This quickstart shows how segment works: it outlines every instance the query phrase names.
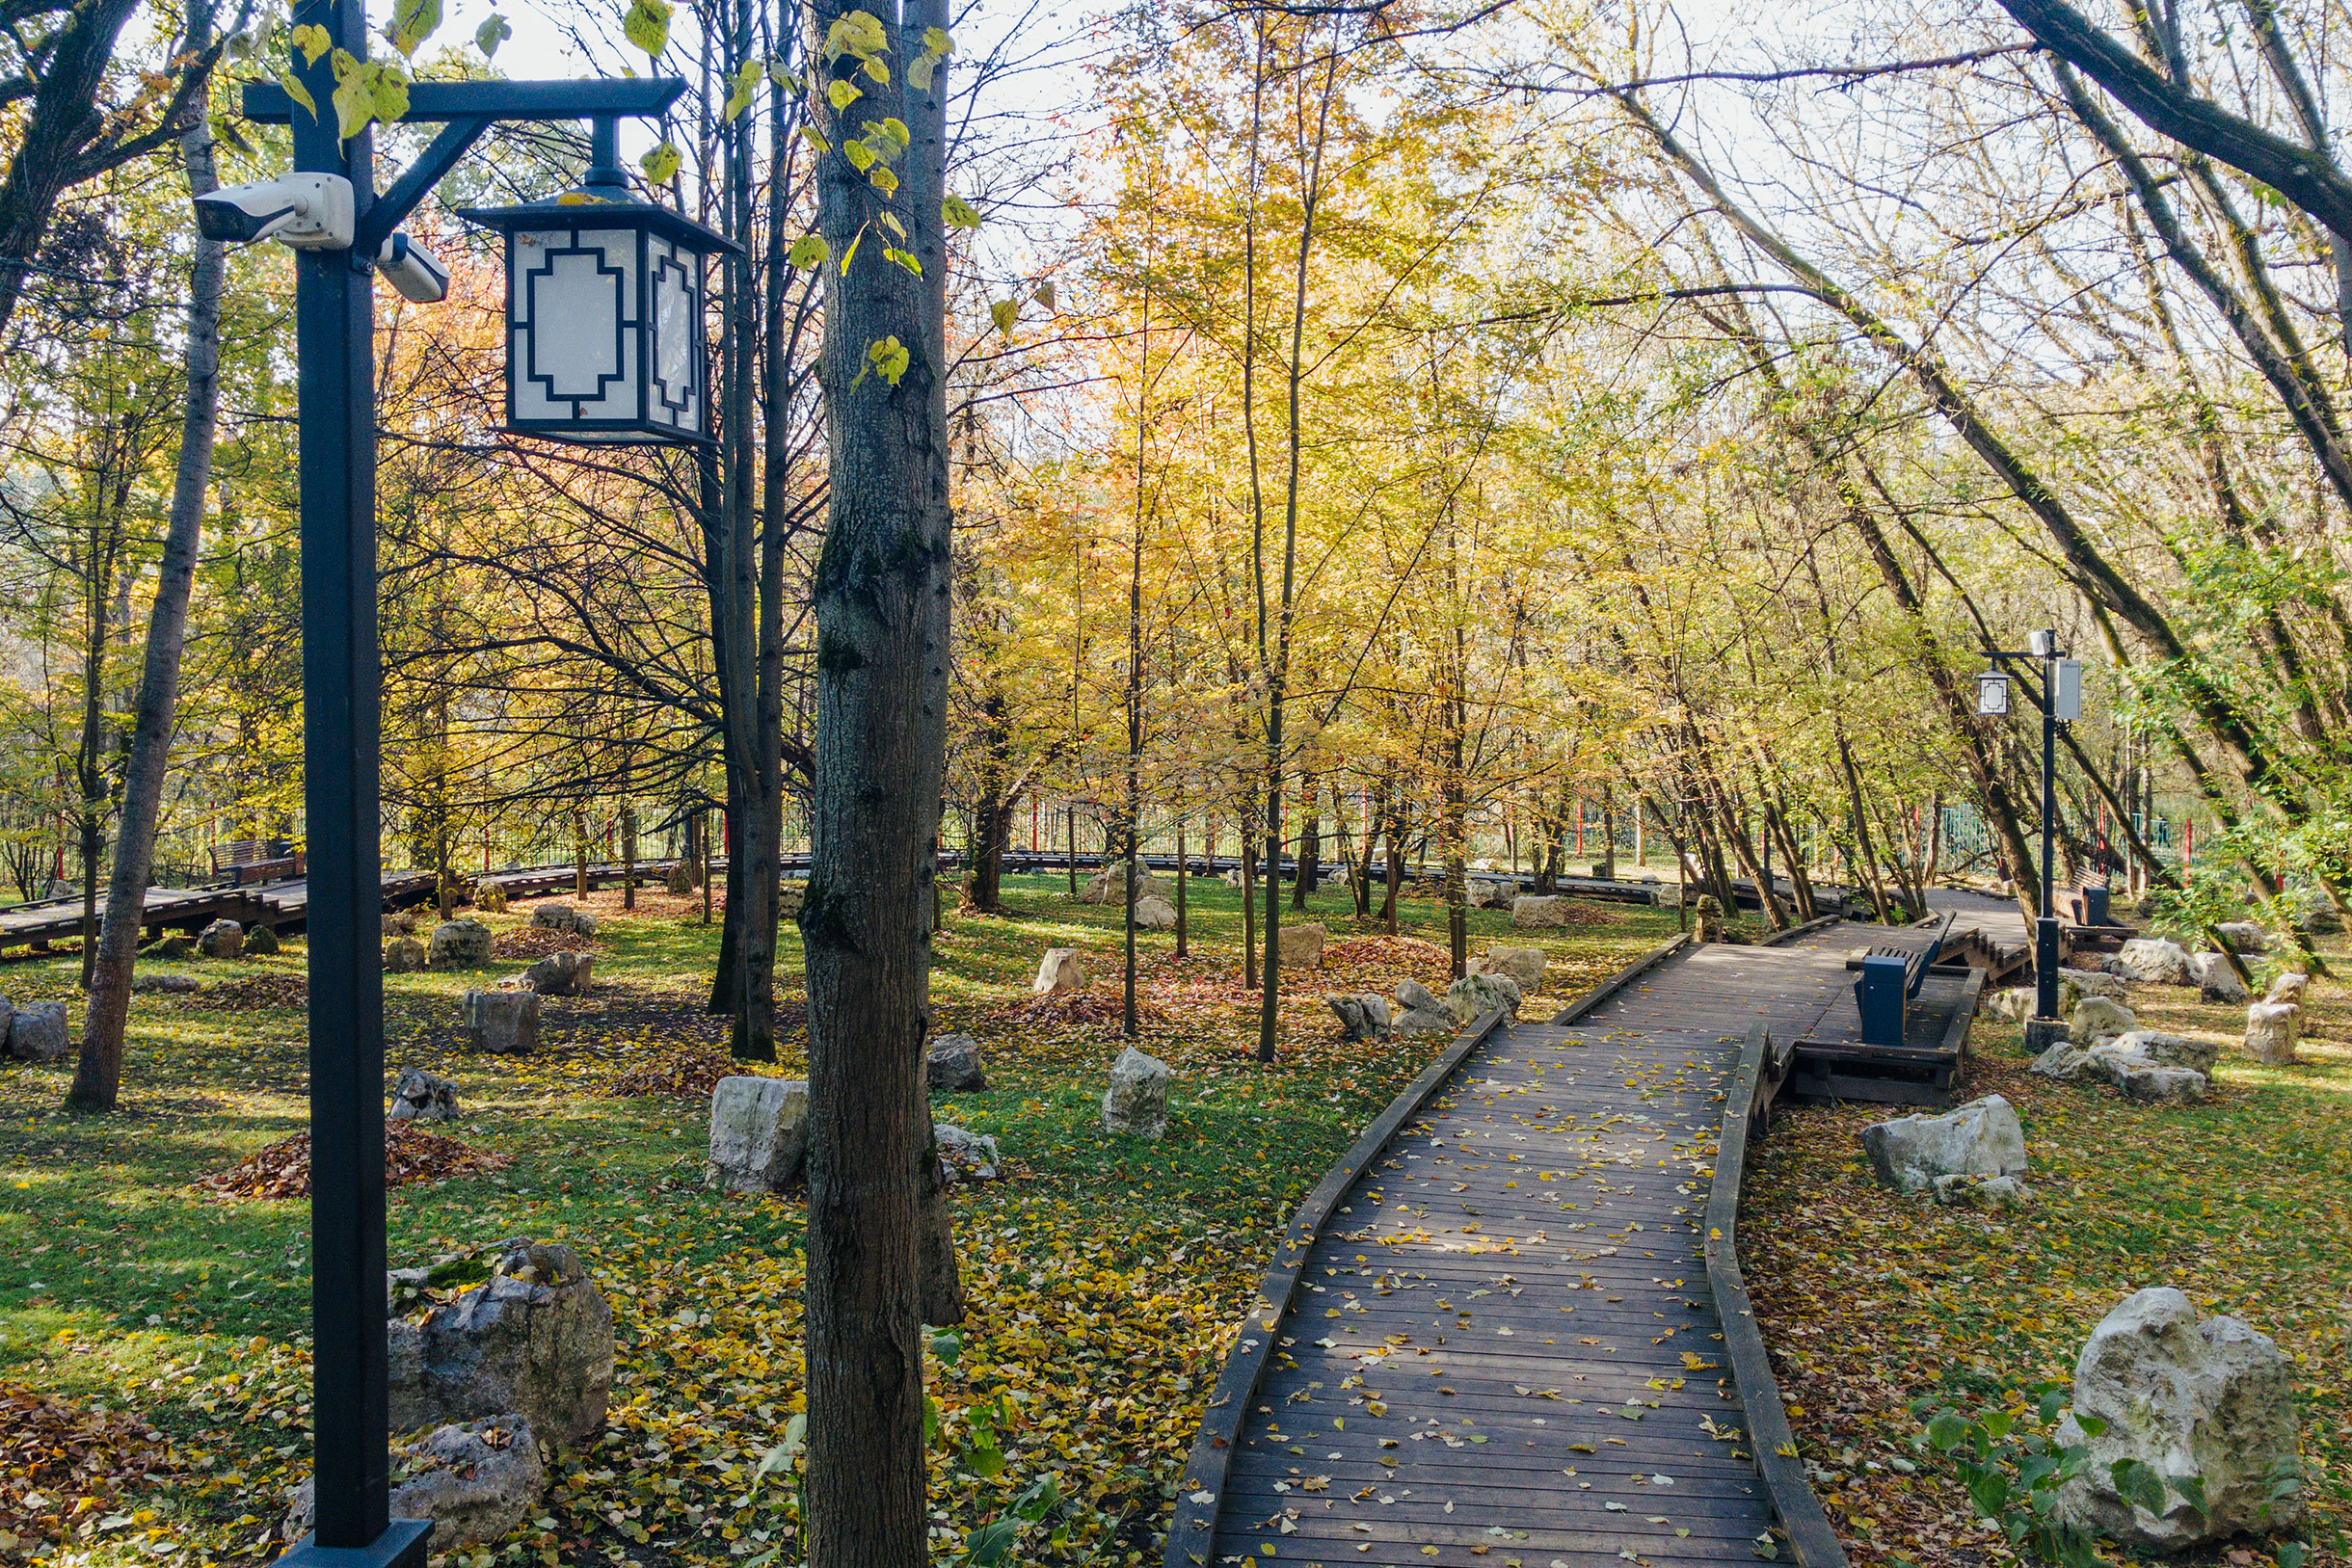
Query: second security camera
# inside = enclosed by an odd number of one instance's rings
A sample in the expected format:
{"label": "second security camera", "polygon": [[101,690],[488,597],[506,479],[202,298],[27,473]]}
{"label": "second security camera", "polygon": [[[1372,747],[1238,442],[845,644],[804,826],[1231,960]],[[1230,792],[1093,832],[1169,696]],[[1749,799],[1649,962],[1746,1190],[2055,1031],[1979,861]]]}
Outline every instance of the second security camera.
{"label": "second security camera", "polygon": [[441,303],[447,296],[450,279],[445,267],[403,233],[395,233],[386,241],[377,257],[378,271],[405,299],[417,304]]}

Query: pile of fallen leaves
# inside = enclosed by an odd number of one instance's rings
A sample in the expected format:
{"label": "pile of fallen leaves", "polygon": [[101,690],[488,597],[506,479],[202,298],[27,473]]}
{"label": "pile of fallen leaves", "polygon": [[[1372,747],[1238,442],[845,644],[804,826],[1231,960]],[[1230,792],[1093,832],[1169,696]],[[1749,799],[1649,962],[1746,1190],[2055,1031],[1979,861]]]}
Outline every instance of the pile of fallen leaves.
{"label": "pile of fallen leaves", "polygon": [[181,1007],[223,1012],[239,1012],[307,1007],[307,977],[298,974],[265,973],[209,986],[181,997],[175,1003]]}
{"label": "pile of fallen leaves", "polygon": [[1325,966],[1376,968],[1419,971],[1433,965],[1442,969],[1451,965],[1449,950],[1431,942],[1402,936],[1367,936],[1345,939],[1326,945],[1323,953]]}
{"label": "pile of fallen leaves", "polygon": [[128,1500],[139,1492],[139,1480],[159,1480],[172,1466],[162,1434],[128,1417],[89,1412],[17,1385],[0,1385],[0,1558],[13,1557],[65,1535],[70,1515],[89,1511],[76,1506],[87,1498],[102,1503]]}
{"label": "pile of fallen leaves", "polygon": [[[388,1188],[415,1183],[494,1173],[511,1165],[514,1156],[477,1149],[410,1122],[392,1122],[386,1129],[386,1182]],[[276,1199],[308,1197],[310,1190],[309,1134],[305,1131],[265,1148],[227,1170],[198,1180],[195,1186],[223,1197]]]}
{"label": "pile of fallen leaves", "polygon": [[[1124,1023],[1124,1002],[1122,990],[1099,986],[1082,991],[1055,993],[1006,1004],[986,1014],[990,1019],[1030,1027],[1056,1027],[1077,1024],[1112,1024]],[[1138,999],[1138,1017],[1157,1019],[1156,1011]]]}
{"label": "pile of fallen leaves", "polygon": [[561,951],[593,953],[599,950],[598,939],[571,931],[523,925],[497,934],[494,939],[493,955],[500,960],[535,960]]}
{"label": "pile of fallen leaves", "polygon": [[675,1050],[643,1061],[614,1076],[606,1085],[603,1093],[614,1098],[660,1096],[683,1099],[707,1099],[720,1079],[742,1071],[724,1054],[705,1050]]}

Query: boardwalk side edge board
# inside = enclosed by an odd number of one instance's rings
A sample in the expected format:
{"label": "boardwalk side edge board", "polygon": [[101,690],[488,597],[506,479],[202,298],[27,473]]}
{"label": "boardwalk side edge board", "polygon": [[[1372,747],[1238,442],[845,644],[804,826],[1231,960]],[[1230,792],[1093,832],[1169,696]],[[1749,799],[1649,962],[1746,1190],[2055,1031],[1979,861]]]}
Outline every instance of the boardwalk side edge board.
{"label": "boardwalk side edge board", "polygon": [[[1163,1555],[1164,1568],[1206,1568],[1213,1546],[1217,1505],[1248,1403],[1277,1347],[1279,1326],[1296,1294],[1298,1275],[1332,1208],[1407,1121],[1419,1114],[1471,1051],[1506,1022],[1500,1008],[1481,1017],[1453,1041],[1374,1122],[1300,1205],[1264,1278],[1246,1326],[1209,1396],[1199,1430],[1180,1478]],[[1572,1001],[1553,1023],[1572,1022],[1688,943],[1687,933],[1645,954]],[[1208,1502],[1192,1502],[1195,1491],[1211,1494]]]}
{"label": "boardwalk side edge board", "polygon": [[1774,1511],[1786,1531],[1797,1568],[1845,1568],[1847,1557],[1806,1475],[1785,1415],[1737,1259],[1737,1223],[1748,1137],[1755,1107],[1766,1087],[1762,1080],[1772,1050],[1769,1034],[1760,1023],[1751,1027],[1725,1104],[1715,1173],[1706,1212],[1705,1268],[1724,1329],[1724,1351],[1746,1413],[1750,1446]]}

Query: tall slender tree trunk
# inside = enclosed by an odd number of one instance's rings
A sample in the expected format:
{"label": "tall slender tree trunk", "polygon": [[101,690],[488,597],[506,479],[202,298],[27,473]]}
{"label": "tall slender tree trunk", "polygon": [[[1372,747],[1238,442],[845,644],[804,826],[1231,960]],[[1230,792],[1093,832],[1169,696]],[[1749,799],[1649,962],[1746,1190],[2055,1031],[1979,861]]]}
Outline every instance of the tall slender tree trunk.
{"label": "tall slender tree trunk", "polygon": [[[67,1103],[79,1110],[109,1111],[119,1103],[127,1008],[176,711],[177,689],[217,423],[220,319],[225,273],[225,247],[198,237],[193,243],[187,337],[187,382],[182,435],[156,595],[152,608],[104,924],[97,939],[80,1051]],[[182,161],[192,196],[218,189],[209,121],[200,100],[191,128],[181,139]],[[210,46],[211,0],[199,0],[190,8],[188,47],[195,51]]]}
{"label": "tall slender tree trunk", "polygon": [[[922,0],[892,34],[887,84],[875,81],[853,52],[807,63],[813,117],[832,149],[818,157],[818,227],[839,257],[886,211],[906,224],[927,276],[918,279],[868,246],[847,269],[824,268],[828,306],[820,369],[828,434],[828,529],[813,580],[817,634],[812,876],[801,918],[808,970],[811,1088],[806,1305],[809,1464],[803,1491],[809,1568],[927,1568],[930,1558],[925,1493],[922,1308],[926,1197],[939,1180],[922,1078],[938,822],[945,774],[950,529],[943,322],[934,304],[946,264],[940,224],[946,63],[920,93],[908,81],[924,27],[946,25],[944,5]],[[896,117],[911,128],[901,201],[894,203],[839,150],[860,120]],[[895,338],[908,358],[895,383],[869,371],[869,347]],[[844,127],[822,95],[834,81],[862,95]],[[815,0],[812,40],[852,9],[842,0]]]}

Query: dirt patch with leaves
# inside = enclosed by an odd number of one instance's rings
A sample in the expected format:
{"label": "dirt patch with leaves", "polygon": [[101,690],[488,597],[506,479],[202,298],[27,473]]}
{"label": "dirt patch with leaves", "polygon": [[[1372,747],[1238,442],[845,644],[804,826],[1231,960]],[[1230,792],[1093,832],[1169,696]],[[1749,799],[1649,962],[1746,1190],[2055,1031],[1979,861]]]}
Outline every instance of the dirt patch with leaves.
{"label": "dirt patch with leaves", "polygon": [[[1752,1156],[1740,1232],[1743,1267],[1803,1455],[1853,1561],[1963,1568],[2021,1560],[2001,1531],[1984,1527],[1951,1458],[1920,1441],[1932,1412],[2030,1411],[2041,1388],[2071,1389],[2075,1357],[2097,1322],[2134,1289],[2162,1285],[2183,1289],[2205,1313],[2237,1316],[2272,1338],[2293,1361],[2303,1424],[2310,1562],[2343,1568],[2352,1523],[2352,1368],[2346,1285],[2352,1269],[2352,1032],[2335,1023],[2340,991],[2313,1006],[2319,1031],[2295,1067],[2264,1068],[2228,1047],[2205,1103],[2163,1107],[2125,1103],[2111,1087],[2054,1083],[2028,1073],[2010,1025],[1980,1018],[1965,1098],[2000,1093],[2018,1107],[2025,1129],[2035,1203],[2022,1213],[1991,1214],[1902,1199],[1877,1185],[1859,1150],[1861,1129],[1904,1107],[1803,1105],[1782,1113]],[[2192,991],[2136,986],[2130,1004],[2166,1028],[2219,1037],[2242,1023],[2242,1010],[2201,1007]],[[2245,1541],[2176,1560],[2254,1568],[2277,1560],[2281,1542]]]}
{"label": "dirt patch with leaves", "polygon": [[[495,1173],[512,1166],[514,1156],[475,1148],[451,1137],[429,1131],[414,1122],[393,1122],[386,1129],[386,1183],[388,1187]],[[200,1179],[195,1185],[223,1198],[281,1199],[307,1197],[310,1192],[310,1136],[305,1131],[254,1154],[227,1170]]]}

